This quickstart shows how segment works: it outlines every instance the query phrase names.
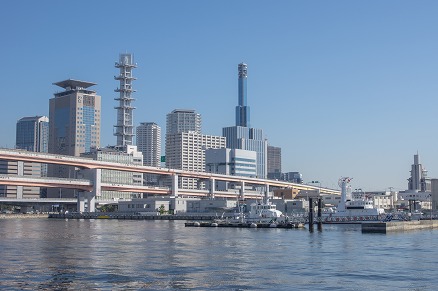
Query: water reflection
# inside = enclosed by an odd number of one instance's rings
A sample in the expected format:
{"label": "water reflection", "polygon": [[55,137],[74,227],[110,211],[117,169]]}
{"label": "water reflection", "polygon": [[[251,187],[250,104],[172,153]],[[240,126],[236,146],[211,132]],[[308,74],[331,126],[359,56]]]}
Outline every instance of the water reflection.
{"label": "water reflection", "polygon": [[434,273],[434,258],[438,256],[438,252],[433,246],[438,235],[436,231],[427,231],[379,235],[363,235],[358,226],[324,226],[323,231],[310,233],[306,230],[212,228],[185,228],[182,221],[149,221],[16,219],[12,220],[0,220],[0,226],[4,235],[0,236],[0,245],[2,252],[0,259],[0,289],[33,290],[237,290],[386,290],[431,290],[438,281]]}

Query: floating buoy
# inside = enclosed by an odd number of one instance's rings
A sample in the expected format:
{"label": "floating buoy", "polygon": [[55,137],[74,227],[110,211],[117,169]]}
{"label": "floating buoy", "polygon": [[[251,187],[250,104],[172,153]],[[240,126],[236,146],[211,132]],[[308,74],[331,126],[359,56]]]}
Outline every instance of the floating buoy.
{"label": "floating buoy", "polygon": [[212,227],[217,227],[218,225],[218,223],[214,222],[212,223],[211,224]]}
{"label": "floating buoy", "polygon": [[194,222],[194,224],[192,225],[196,226],[200,226],[200,223],[198,222]]}
{"label": "floating buoy", "polygon": [[252,228],[257,228],[257,224],[255,223],[251,223],[250,226]]}

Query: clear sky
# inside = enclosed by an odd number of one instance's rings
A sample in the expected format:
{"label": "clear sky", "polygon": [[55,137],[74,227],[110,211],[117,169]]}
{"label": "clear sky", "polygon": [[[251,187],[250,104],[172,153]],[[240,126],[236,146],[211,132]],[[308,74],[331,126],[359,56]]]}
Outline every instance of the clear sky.
{"label": "clear sky", "polygon": [[102,97],[102,146],[116,144],[112,126],[116,123],[115,100],[118,83],[113,77],[119,72],[114,66],[120,52],[132,52],[139,67],[135,70],[135,124],[142,122],[157,122],[165,134],[165,115],[176,108],[193,109],[202,114],[203,134],[221,135],[223,127],[235,125],[234,109],[237,104],[237,64],[243,62],[248,63],[248,104],[251,109],[251,126],[262,129],[271,146],[282,147],[282,172],[300,171],[305,181],[319,180],[323,186],[336,187],[340,176],[353,176],[352,187],[366,190],[405,189],[414,154],[418,151],[421,163],[429,170],[429,176],[438,178],[438,135],[434,134],[438,123],[438,37],[438,1],[406,1],[400,0],[372,1],[236,1],[232,0],[212,1],[58,1],[4,1],[0,12],[1,56],[0,82],[1,86],[0,129],[0,147],[14,147],[16,121],[24,116],[48,115],[49,100],[59,89],[51,83],[70,78],[98,83],[93,87]]}

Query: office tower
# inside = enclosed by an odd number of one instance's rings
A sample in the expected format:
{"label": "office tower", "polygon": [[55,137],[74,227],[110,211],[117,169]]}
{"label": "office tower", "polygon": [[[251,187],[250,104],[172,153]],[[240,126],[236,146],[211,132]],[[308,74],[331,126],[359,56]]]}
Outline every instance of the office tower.
{"label": "office tower", "polygon": [[16,148],[30,151],[39,152],[48,152],[49,125],[49,121],[48,117],[44,116],[36,116],[32,117],[24,117],[18,120],[16,127]]}
{"label": "office tower", "polygon": [[250,122],[250,109],[247,105],[247,64],[241,62],[238,66],[238,106],[236,106],[236,126],[250,127],[249,120]]}
{"label": "office tower", "polygon": [[[88,152],[93,148],[99,147],[100,143],[101,101],[101,97],[94,91],[87,88],[97,84],[89,82],[69,79],[54,84],[66,90],[54,94],[54,98],[50,99],[49,104],[49,153],[76,156],[80,156],[81,153]],[[49,176],[63,178],[75,177],[75,171],[74,167],[59,165],[49,165]],[[54,193],[53,189],[49,189],[48,197],[59,196],[67,198],[73,196],[73,191],[66,189],[58,189],[59,194]]]}
{"label": "office tower", "polygon": [[[161,129],[156,123],[152,122],[142,122],[136,129],[136,144],[139,151],[143,153],[143,165],[146,166],[160,167],[161,163]],[[158,185],[160,176],[155,174],[143,174],[144,184],[147,185]]]}
{"label": "office tower", "polygon": [[[39,152],[48,152],[49,126],[49,121],[48,117],[44,116],[35,116],[31,117],[24,117],[18,120],[16,127],[16,148],[30,151]],[[41,164],[41,176],[43,177],[47,176],[47,164]]]}
{"label": "office tower", "polygon": [[[221,148],[217,149],[212,148],[205,150],[205,156],[206,172],[228,175],[248,177],[256,177],[256,152],[238,149]],[[219,191],[225,191],[232,187],[233,183],[222,181],[216,181],[215,189]]]}
{"label": "office tower", "polygon": [[281,177],[281,181],[282,180],[294,183],[302,184],[303,182],[303,178],[301,173],[297,172],[285,172],[287,173],[282,173]]}
{"label": "office tower", "polygon": [[414,157],[414,164],[411,165],[411,172],[410,170],[411,175],[408,179],[408,190],[415,191],[420,191],[422,192],[431,190],[431,178],[427,177],[427,171],[422,165],[419,161],[419,157],[418,152]]}
{"label": "office tower", "polygon": [[[99,161],[122,163],[126,165],[132,165],[143,166],[143,157],[142,153],[138,151],[136,146],[127,145],[121,149],[121,146],[101,148],[94,148],[89,152],[81,154],[81,157],[84,157]],[[101,174],[101,182],[104,183],[124,185],[132,185],[143,186],[143,174],[135,172],[121,171],[102,169]],[[126,199],[139,198],[141,197],[141,193],[114,191],[101,191],[101,196],[96,198],[99,200]],[[82,174],[80,170],[77,175],[80,179]]]}
{"label": "office tower", "polygon": [[117,110],[117,123],[115,126],[115,132],[114,134],[117,138],[117,146],[133,145],[134,128],[133,123],[133,112],[134,108],[131,103],[136,99],[131,98],[134,91],[132,85],[132,81],[137,79],[132,76],[132,70],[138,66],[134,63],[133,54],[127,53],[124,54],[120,54],[119,61],[115,63],[115,67],[120,69],[119,75],[114,77],[114,78],[120,82],[119,88],[115,89],[115,92],[119,92],[119,97],[114,99],[120,103],[116,108]]}
{"label": "office tower", "polygon": [[136,129],[136,143],[138,150],[143,153],[143,165],[148,166],[159,167],[161,159],[161,129],[156,123],[152,122],[142,122]]}
{"label": "office tower", "polygon": [[279,147],[269,146],[268,144],[267,151],[267,175],[268,179],[281,179],[281,148]]}
{"label": "office tower", "polygon": [[249,127],[249,107],[246,106],[246,92],[247,70],[246,64],[241,63],[238,67],[238,94],[239,104],[236,108],[236,124],[235,126],[223,128],[222,134],[226,139],[226,148],[237,149],[256,151],[257,156],[257,178],[266,178],[267,174],[267,140],[263,138],[263,130]]}
{"label": "office tower", "polygon": [[[166,164],[167,168],[201,172],[205,170],[205,150],[211,148],[225,148],[225,138],[220,136],[204,135],[201,134],[201,116],[193,110],[174,110],[167,115],[166,142],[165,146]],[[194,189],[202,187],[202,184],[198,183],[198,179],[188,178],[179,178],[179,187],[183,189]]]}

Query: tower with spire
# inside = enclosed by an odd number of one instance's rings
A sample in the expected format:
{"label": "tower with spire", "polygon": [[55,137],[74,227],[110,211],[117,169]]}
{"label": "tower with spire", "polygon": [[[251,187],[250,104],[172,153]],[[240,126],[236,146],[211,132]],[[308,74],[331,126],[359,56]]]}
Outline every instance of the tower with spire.
{"label": "tower with spire", "polygon": [[226,147],[232,149],[239,149],[252,151],[256,152],[256,170],[258,178],[266,178],[267,174],[267,141],[263,136],[263,130],[250,127],[250,113],[249,106],[247,106],[247,64],[242,62],[243,63],[238,64],[238,104],[236,107],[236,126],[226,127],[222,129],[222,134],[226,139]]}

